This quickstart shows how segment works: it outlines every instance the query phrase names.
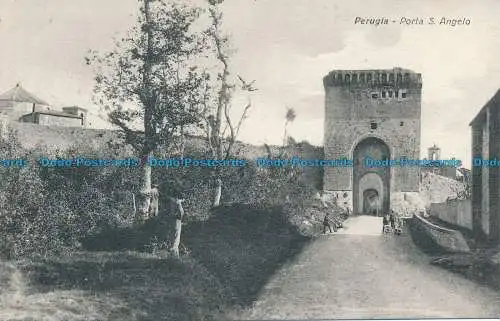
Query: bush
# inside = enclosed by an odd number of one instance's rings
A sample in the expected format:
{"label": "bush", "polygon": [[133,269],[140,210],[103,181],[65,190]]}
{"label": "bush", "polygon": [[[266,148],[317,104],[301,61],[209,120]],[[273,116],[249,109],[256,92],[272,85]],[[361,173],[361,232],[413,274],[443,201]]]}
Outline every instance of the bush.
{"label": "bush", "polygon": [[[0,232],[3,236],[0,246],[0,255],[10,258],[38,254],[46,255],[50,253],[57,253],[63,250],[71,250],[80,247],[80,241],[88,235],[107,226],[117,226],[131,223],[133,216],[130,205],[117,200],[115,190],[136,190],[138,170],[113,167],[52,168],[39,166],[31,162],[27,167],[0,167],[0,175],[5,178],[0,182]],[[89,158],[117,157],[121,155],[106,155],[100,151],[92,150],[83,146],[70,149],[66,151],[56,151],[50,155],[39,149],[28,151],[22,149],[14,131],[9,130],[8,134],[0,139],[0,150],[4,158],[35,160],[42,156],[47,157],[73,158],[78,150],[80,155]]]}
{"label": "bush", "polygon": [[[0,182],[0,231],[3,237],[0,243],[0,255],[7,257],[16,257],[34,254],[46,254],[79,248],[82,241],[90,236],[107,233],[111,236],[117,231],[131,225],[134,219],[130,195],[139,191],[141,170],[137,168],[101,167],[59,168],[41,167],[33,163],[26,167],[0,168],[0,173],[5,179]],[[223,184],[222,203],[234,203],[257,204],[263,208],[283,207],[290,219],[303,216],[315,189],[300,180],[301,170],[296,168],[258,168],[251,160],[247,166],[240,168],[228,167],[221,171]],[[211,169],[199,167],[184,168],[152,168],[153,183],[160,184],[160,211],[167,209],[168,197],[177,189],[185,200],[186,223],[209,219],[214,187]],[[82,145],[76,145],[66,150],[57,150],[47,155],[48,151],[38,148],[27,151],[22,148],[14,131],[10,130],[6,136],[0,138],[0,149],[4,158],[15,158],[36,159],[43,157],[71,159],[78,156],[92,159],[133,157],[133,151],[113,142],[104,150]],[[207,158],[206,152],[198,147],[187,147],[186,155],[196,158]],[[146,243],[156,243],[142,235],[133,247]],[[176,157],[160,150],[156,156],[163,158]],[[161,235],[160,243],[165,241],[165,237]]]}

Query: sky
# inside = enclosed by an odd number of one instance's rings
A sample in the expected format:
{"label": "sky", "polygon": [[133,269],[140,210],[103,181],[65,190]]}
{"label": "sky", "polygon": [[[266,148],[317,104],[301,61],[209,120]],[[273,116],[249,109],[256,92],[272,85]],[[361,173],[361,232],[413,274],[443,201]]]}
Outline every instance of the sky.
{"label": "sky", "polygon": [[[435,144],[441,147],[442,158],[454,157],[470,165],[470,121],[500,87],[500,22],[497,17],[500,10],[500,1],[488,0],[475,1],[459,0],[230,0],[224,5],[225,25],[236,51],[232,61],[232,70],[246,79],[254,80],[258,91],[251,94],[252,108],[241,130],[240,140],[255,144],[269,143],[276,144],[282,141],[285,112],[287,107],[295,109],[297,117],[288,130],[296,141],[306,140],[314,145],[322,145],[324,124],[324,92],[322,79],[329,71],[337,69],[389,69],[396,66],[411,69],[423,75],[421,151],[424,158],[427,148]],[[137,0],[0,0],[0,92],[6,91],[20,82],[24,88],[55,106],[79,105],[91,111],[94,126],[103,127],[105,123],[97,118],[100,109],[92,104],[93,72],[83,61],[89,49],[104,51],[112,48],[113,40],[128,30],[134,23],[138,5]],[[471,24],[454,27],[398,24],[402,17],[412,18],[468,18]],[[385,18],[399,22],[388,25],[362,25],[354,23],[356,17]],[[235,102],[234,113],[238,116],[248,97],[240,97]]]}

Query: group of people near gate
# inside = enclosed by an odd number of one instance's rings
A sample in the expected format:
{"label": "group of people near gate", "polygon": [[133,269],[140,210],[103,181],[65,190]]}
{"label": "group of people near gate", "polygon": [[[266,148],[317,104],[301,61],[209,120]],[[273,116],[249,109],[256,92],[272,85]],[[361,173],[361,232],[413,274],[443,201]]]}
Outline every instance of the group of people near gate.
{"label": "group of people near gate", "polygon": [[[323,234],[326,234],[328,230],[330,233],[335,232],[339,229],[343,227],[343,221],[348,218],[350,214],[348,209],[342,210],[336,206],[329,207],[326,202],[324,193],[319,192],[317,196],[317,200],[319,200],[321,204],[319,207],[326,212],[324,217],[323,224]],[[401,219],[394,210],[389,210],[391,211],[383,216],[382,224],[382,233],[386,234],[389,233],[393,233],[397,235],[400,235],[402,231],[402,224]],[[334,198],[333,201],[335,206],[337,198]],[[334,211],[335,208],[338,211]]]}
{"label": "group of people near gate", "polygon": [[391,233],[391,232],[397,235],[401,235],[401,221],[400,219],[393,210],[389,210],[391,211],[383,217],[383,220],[382,233]]}

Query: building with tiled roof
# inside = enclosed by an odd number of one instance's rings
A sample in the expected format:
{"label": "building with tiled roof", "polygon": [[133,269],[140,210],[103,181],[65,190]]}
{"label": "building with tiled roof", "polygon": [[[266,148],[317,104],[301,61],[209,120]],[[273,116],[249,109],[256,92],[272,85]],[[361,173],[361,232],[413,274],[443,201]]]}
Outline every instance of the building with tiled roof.
{"label": "building with tiled roof", "polygon": [[14,121],[26,122],[49,126],[81,127],[85,125],[87,110],[78,106],[66,107],[62,108],[62,111],[55,108],[44,100],[29,92],[18,83],[15,87],[0,95],[0,115],[4,118]]}

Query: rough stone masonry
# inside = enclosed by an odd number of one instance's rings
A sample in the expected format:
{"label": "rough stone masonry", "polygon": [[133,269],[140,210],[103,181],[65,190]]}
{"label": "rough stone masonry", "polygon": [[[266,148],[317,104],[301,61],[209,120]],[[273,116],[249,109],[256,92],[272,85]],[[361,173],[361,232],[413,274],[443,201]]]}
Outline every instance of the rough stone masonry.
{"label": "rough stone masonry", "polygon": [[421,113],[421,95],[422,85],[421,74],[403,68],[394,68],[387,70],[334,70],[323,78],[325,93],[325,122],[324,143],[325,159],[334,159],[347,158],[353,161],[353,167],[326,167],[324,174],[324,190],[338,198],[338,204],[351,209],[356,214],[377,214],[387,212],[411,193],[418,193],[420,169],[416,166],[407,166],[376,168],[367,168],[363,163],[363,159],[367,157],[378,159],[393,159],[405,157],[412,159],[418,159],[420,155]]}

